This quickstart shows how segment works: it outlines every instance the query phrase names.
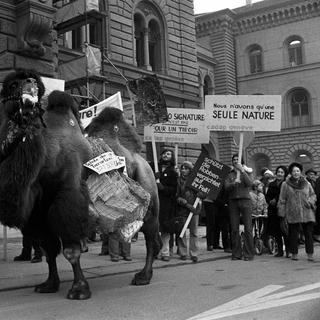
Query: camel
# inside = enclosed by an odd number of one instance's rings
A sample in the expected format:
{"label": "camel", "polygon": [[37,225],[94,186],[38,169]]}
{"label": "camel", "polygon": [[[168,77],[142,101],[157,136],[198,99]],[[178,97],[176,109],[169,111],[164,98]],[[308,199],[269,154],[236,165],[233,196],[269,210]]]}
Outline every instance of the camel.
{"label": "camel", "polygon": [[[89,285],[83,274],[80,262],[83,241],[87,236],[89,215],[88,210],[90,200],[85,178],[85,170],[83,164],[92,158],[92,151],[89,143],[83,134],[78,111],[70,95],[60,91],[53,91],[48,97],[48,104],[45,110],[40,102],[45,90],[39,74],[32,70],[19,69],[6,76],[1,93],[0,116],[0,221],[3,225],[20,229],[22,233],[40,239],[41,246],[45,252],[48,266],[48,277],[46,281],[36,286],[35,291],[41,293],[50,293],[59,291],[60,281],[57,268],[56,258],[62,249],[63,255],[71,264],[74,276],[72,285],[67,295],[68,299],[84,300],[92,297]],[[146,216],[143,228],[146,238],[147,253],[146,264],[142,271],[136,274],[132,283],[137,285],[149,283],[152,276],[152,264],[154,256],[159,252],[161,244],[158,233],[158,202],[153,174],[146,161],[136,152],[132,152],[120,144],[117,136],[102,129],[98,130],[98,124],[102,120],[100,116],[89,130],[90,135],[101,136],[101,131],[106,134],[106,139],[115,152],[122,152],[127,157],[129,174],[142,185],[151,195],[152,199],[149,212]],[[111,127],[109,119],[104,119],[108,122],[107,126]]]}

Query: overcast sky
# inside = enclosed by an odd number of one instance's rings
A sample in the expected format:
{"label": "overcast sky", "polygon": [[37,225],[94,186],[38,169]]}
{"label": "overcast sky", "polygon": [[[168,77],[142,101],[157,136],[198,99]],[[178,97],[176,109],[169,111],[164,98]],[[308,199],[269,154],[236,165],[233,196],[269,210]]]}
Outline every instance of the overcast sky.
{"label": "overcast sky", "polygon": [[[227,8],[231,9],[234,8],[240,7],[246,5],[246,0],[194,0],[194,13],[196,14],[221,10]],[[262,0],[252,0],[252,3],[257,2]]]}

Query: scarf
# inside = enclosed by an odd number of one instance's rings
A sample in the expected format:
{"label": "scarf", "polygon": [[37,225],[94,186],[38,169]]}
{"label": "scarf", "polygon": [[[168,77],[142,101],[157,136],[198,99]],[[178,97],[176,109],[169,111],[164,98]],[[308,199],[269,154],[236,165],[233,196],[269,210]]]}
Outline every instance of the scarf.
{"label": "scarf", "polygon": [[305,177],[302,177],[302,176],[297,180],[292,177],[288,177],[286,180],[286,183],[290,186],[295,189],[301,190],[305,188],[308,184],[308,182]]}

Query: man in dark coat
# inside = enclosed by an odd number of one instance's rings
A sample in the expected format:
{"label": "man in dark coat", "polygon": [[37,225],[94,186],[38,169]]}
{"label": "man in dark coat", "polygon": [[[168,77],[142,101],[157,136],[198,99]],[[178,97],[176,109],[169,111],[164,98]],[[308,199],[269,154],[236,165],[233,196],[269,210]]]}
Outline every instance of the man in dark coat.
{"label": "man in dark coat", "polygon": [[172,150],[168,149],[164,149],[161,154],[161,157],[159,161],[159,172],[155,174],[157,179],[158,193],[159,197],[160,209],[159,216],[160,228],[161,236],[163,244],[161,251],[161,256],[162,260],[166,261],[170,261],[170,252],[169,248],[170,232],[166,226],[166,222],[167,222],[174,217],[176,204],[175,198],[177,189],[177,180],[178,176],[175,167],[174,154]]}

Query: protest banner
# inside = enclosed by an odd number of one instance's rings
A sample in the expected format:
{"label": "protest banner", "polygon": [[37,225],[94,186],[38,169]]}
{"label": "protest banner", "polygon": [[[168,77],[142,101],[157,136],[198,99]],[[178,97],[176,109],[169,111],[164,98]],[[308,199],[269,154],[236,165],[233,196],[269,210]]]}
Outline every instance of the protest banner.
{"label": "protest banner", "polygon": [[117,93],[98,103],[92,106],[85,109],[79,111],[80,115],[80,119],[83,126],[85,128],[88,126],[93,118],[99,115],[99,114],[104,108],[108,107],[112,107],[117,108],[123,111],[122,101],[120,92],[117,92]]}
{"label": "protest banner", "polygon": [[[281,95],[207,95],[205,98],[205,108],[207,115],[208,127],[210,130],[221,131],[240,131],[239,142],[238,162],[241,163],[244,141],[243,133],[247,131],[281,131]],[[238,170],[237,175],[237,181],[240,181],[240,173]]]}
{"label": "protest banner", "polygon": [[205,98],[205,109],[207,114],[208,128],[215,131],[280,131],[281,127],[281,95],[207,95]]}
{"label": "protest banner", "polygon": [[100,175],[109,171],[121,168],[121,167],[125,167],[125,157],[115,155],[114,153],[110,151],[111,152],[105,152],[94,158],[85,163],[84,166],[94,171]]}
{"label": "protest banner", "polygon": [[150,125],[144,127],[144,141],[148,142],[152,141],[152,136],[154,136],[155,142],[180,143],[209,143],[209,130],[207,129],[206,114],[206,110],[193,109],[167,108],[168,114],[168,122]]}
{"label": "protest banner", "polygon": [[[216,199],[223,185],[225,179],[231,168],[216,160],[212,159],[202,152],[198,158],[191,173],[188,178],[186,182],[186,186],[191,188],[196,191],[200,191],[206,195],[208,199],[214,200]],[[182,238],[184,234],[192,217],[193,213],[190,212],[186,222],[180,234]],[[197,196],[194,205],[192,206],[196,208],[200,200]]]}
{"label": "protest banner", "polygon": [[214,159],[212,159],[202,152],[198,158],[191,173],[188,178],[185,185],[197,191],[200,191],[205,194],[206,194],[209,199],[214,200],[216,199],[223,185],[223,182],[230,170],[230,167]]}

